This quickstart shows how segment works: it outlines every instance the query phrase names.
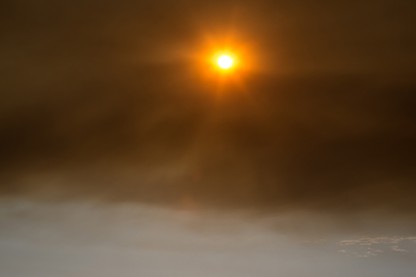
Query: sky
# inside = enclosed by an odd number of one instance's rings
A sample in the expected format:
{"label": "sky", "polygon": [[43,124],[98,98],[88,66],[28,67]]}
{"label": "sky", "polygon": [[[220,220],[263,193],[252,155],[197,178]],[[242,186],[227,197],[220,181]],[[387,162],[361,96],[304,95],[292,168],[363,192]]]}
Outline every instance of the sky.
{"label": "sky", "polygon": [[[82,0],[64,1],[4,0],[0,7],[0,275],[11,276],[182,276],[332,276],[414,276],[416,195],[416,80],[416,59],[415,2],[410,0],[316,1],[301,0],[253,1],[185,1]],[[236,70],[227,75],[216,71],[205,60],[224,47],[240,55]]]}

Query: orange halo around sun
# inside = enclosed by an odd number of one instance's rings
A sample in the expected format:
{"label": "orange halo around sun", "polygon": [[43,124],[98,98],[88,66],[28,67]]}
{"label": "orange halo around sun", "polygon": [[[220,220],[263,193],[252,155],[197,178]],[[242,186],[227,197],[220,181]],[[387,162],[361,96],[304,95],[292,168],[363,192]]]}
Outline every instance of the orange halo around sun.
{"label": "orange halo around sun", "polygon": [[217,95],[223,95],[226,91],[228,95],[230,92],[244,91],[246,88],[246,82],[254,69],[253,64],[254,58],[252,53],[254,52],[252,48],[241,42],[233,41],[222,43],[212,41],[202,47],[196,54],[198,70],[201,74],[202,79],[207,85],[208,91]]}
{"label": "orange halo around sun", "polygon": [[226,82],[228,84],[243,83],[248,76],[256,70],[257,58],[253,55],[257,52],[247,42],[238,39],[231,36],[227,37],[221,37],[217,38],[213,36],[209,36],[206,40],[202,42],[200,49],[195,52],[195,56],[198,62],[194,64],[198,67],[202,77],[205,78],[211,82],[217,78],[222,83]]}

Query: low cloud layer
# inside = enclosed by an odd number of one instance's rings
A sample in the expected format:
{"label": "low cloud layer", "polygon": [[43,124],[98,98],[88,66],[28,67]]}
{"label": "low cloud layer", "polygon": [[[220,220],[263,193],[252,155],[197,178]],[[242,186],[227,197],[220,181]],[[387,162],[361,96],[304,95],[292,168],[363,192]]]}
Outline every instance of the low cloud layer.
{"label": "low cloud layer", "polygon": [[[0,274],[9,277],[44,276],[133,276],[142,275],[163,277],[168,276],[251,276],[260,274],[264,276],[351,276],[414,276],[414,260],[416,249],[414,237],[392,236],[386,230],[370,224],[364,228],[367,236],[362,237],[350,231],[334,232],[330,235],[307,232],[307,224],[314,222],[315,227],[323,225],[322,218],[311,216],[282,215],[278,217],[258,219],[241,214],[212,215],[132,204],[106,204],[94,202],[76,202],[54,203],[36,202],[20,199],[1,199],[0,204]],[[301,233],[292,231],[295,225],[306,227]],[[273,224],[280,221],[280,226],[272,228]],[[383,238],[374,235],[383,234]],[[399,230],[395,228],[396,235]]]}

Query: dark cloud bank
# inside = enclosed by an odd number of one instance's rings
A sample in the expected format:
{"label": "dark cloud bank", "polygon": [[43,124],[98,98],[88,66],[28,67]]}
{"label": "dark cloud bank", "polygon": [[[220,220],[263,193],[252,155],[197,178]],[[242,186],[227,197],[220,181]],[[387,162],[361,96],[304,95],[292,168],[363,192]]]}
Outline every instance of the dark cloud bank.
{"label": "dark cloud bank", "polygon": [[[47,1],[5,1],[1,2],[0,133],[1,194],[6,195],[45,195],[53,197],[90,197],[116,201],[132,201],[189,207],[234,208],[269,210],[290,209],[316,209],[324,211],[354,211],[377,209],[415,214],[416,148],[416,86],[414,79],[416,56],[414,52],[416,44],[414,5],[412,1],[368,1],[353,3],[349,1],[286,1],[232,2],[200,1],[81,1],[59,2]],[[235,30],[259,50],[264,69],[247,74],[243,87],[228,85],[219,99],[214,85],[200,80],[192,60],[185,53],[194,51],[204,34],[221,35]]]}

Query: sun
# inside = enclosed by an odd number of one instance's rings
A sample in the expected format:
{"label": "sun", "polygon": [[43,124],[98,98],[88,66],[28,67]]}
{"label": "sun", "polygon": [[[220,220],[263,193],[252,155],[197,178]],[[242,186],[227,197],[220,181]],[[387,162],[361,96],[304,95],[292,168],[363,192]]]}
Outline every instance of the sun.
{"label": "sun", "polygon": [[229,69],[233,67],[235,62],[234,61],[233,57],[227,54],[223,54],[218,56],[216,62],[218,67],[225,70]]}

